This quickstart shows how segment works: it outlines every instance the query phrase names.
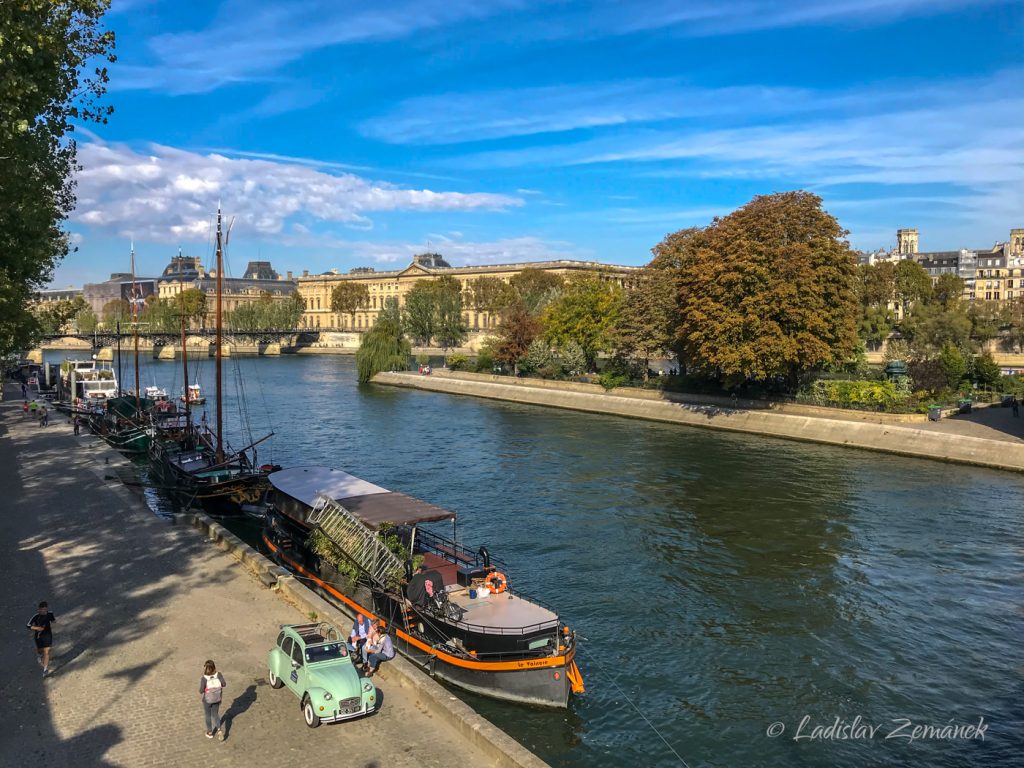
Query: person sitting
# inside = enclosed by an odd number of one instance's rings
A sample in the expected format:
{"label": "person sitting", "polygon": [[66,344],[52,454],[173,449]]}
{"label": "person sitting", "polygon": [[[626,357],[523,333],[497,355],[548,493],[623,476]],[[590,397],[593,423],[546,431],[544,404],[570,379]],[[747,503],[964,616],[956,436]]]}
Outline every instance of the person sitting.
{"label": "person sitting", "polygon": [[357,613],[350,636],[346,644],[348,649],[353,655],[353,659],[356,654],[364,654],[363,649],[369,637],[372,628],[370,620],[361,613]]}
{"label": "person sitting", "polygon": [[393,659],[395,654],[394,646],[387,631],[382,628],[379,632],[376,626],[371,631],[371,635],[363,650],[365,663],[363,669],[364,674],[368,677],[372,677],[377,671],[381,663]]}

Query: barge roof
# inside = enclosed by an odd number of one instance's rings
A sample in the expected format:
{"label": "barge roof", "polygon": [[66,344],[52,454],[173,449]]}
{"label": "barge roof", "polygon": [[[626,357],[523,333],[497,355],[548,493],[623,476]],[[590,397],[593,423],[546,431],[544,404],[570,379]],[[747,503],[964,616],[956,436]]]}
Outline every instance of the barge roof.
{"label": "barge roof", "polygon": [[397,525],[408,525],[454,519],[455,513],[432,504],[398,492],[393,492],[340,470],[322,466],[293,467],[272,473],[267,477],[274,488],[309,507],[315,504],[317,495],[321,493],[335,500],[368,526],[375,529],[385,522]]}

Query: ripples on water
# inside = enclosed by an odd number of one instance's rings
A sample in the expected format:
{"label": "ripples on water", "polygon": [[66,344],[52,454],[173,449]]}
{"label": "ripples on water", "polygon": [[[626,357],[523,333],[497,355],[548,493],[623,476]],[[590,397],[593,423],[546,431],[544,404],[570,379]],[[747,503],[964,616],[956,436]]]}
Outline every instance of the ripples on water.
{"label": "ripples on water", "polygon": [[[1016,475],[855,451],[374,386],[356,387],[352,358],[237,359],[257,437],[272,426],[277,434],[259,458],[288,466],[321,462],[459,511],[459,538],[488,548],[509,562],[511,579],[556,608],[586,637],[581,662],[589,693],[563,712],[538,711],[468,696],[473,705],[555,766],[679,765],[629,703],[637,705],[690,766],[1019,766],[1024,728],[1021,639],[1024,479]],[[975,722],[980,715],[991,725],[984,743],[882,741],[892,718],[905,717],[919,723]],[[789,739],[804,714],[820,725],[856,717],[884,726],[874,740],[806,743]],[[180,388],[177,365],[147,362],[144,380]],[[229,385],[226,416],[239,446],[237,398]],[[764,732],[776,720],[786,724],[786,735],[771,740]],[[204,362],[205,387],[213,368]]]}

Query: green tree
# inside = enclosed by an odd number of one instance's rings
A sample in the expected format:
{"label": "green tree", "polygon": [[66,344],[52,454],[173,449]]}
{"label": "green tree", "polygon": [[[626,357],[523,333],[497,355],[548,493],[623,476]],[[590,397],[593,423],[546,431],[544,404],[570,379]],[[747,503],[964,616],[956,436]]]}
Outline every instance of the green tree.
{"label": "green tree", "polygon": [[932,289],[932,298],[945,309],[950,309],[956,307],[960,302],[963,294],[964,286],[964,280],[952,273],[942,273],[937,279]]}
{"label": "green tree", "polygon": [[994,338],[999,334],[1001,328],[1009,323],[1009,314],[1007,310],[1000,302],[994,301],[977,300],[970,303],[967,313],[971,326],[971,337],[977,342],[982,345]]}
{"label": "green tree", "polygon": [[403,332],[401,312],[395,297],[388,297],[373,327],[364,334],[359,348],[356,354],[357,374],[359,383],[366,383],[379,372],[391,370],[404,370],[407,366],[411,347]]}
{"label": "green tree", "polygon": [[542,317],[545,338],[553,345],[562,346],[572,340],[583,349],[589,369],[593,370],[598,353],[610,349],[613,344],[613,331],[618,325],[624,291],[616,284],[592,275],[574,277],[563,288],[557,297],[544,310]]}
{"label": "green tree", "polygon": [[819,196],[799,191],[755,197],[750,203],[705,228],[685,230],[667,237],[655,250],[656,261],[679,265],[681,314],[677,335],[681,345],[681,362],[705,372],[723,377],[729,386],[747,379],[763,380],[782,375],[795,387],[800,373],[849,358],[855,346],[858,311],[855,256],[844,238],[847,233],[822,207]]}
{"label": "green tree", "polygon": [[293,329],[297,328],[305,309],[305,303],[298,291],[294,291],[283,299],[277,299],[275,303],[275,323],[273,327],[285,329]]}
{"label": "green tree", "polygon": [[498,340],[494,350],[494,358],[512,368],[514,375],[519,375],[519,362],[526,354],[530,344],[541,332],[541,326],[539,321],[529,310],[523,301],[517,300],[504,314],[499,330]]}
{"label": "green tree", "polygon": [[559,349],[559,356],[562,368],[565,373],[571,376],[577,376],[584,372],[586,368],[586,356],[581,346],[575,342],[570,340]]}
{"label": "green tree", "polygon": [[331,300],[331,311],[349,315],[354,326],[355,316],[357,311],[368,306],[370,299],[369,290],[366,285],[352,281],[342,281],[332,289]]}
{"label": "green tree", "polygon": [[1024,297],[1017,297],[1008,302],[1005,309],[1006,330],[1005,335],[1005,345],[1011,349],[1020,350],[1024,345]]}
{"label": "green tree", "polygon": [[119,323],[124,326],[131,321],[131,310],[128,302],[122,299],[116,299],[105,303],[102,309],[102,317],[104,326],[109,329],[114,329]]}
{"label": "green tree", "polygon": [[893,300],[895,287],[895,265],[891,262],[879,262],[873,265],[864,264],[858,266],[858,292],[862,305],[866,307],[886,307]]}
{"label": "green tree", "polygon": [[435,311],[434,334],[443,351],[446,361],[448,349],[459,346],[466,340],[468,333],[468,327],[463,317],[462,293],[459,282],[453,277],[449,275],[444,275],[433,285],[435,300]]}
{"label": "green tree", "polygon": [[255,331],[261,329],[261,324],[260,311],[256,302],[247,302],[239,306],[230,313],[228,320],[230,327],[235,330],[242,331]]}
{"label": "green tree", "polygon": [[83,309],[88,306],[84,299],[80,296],[70,300],[64,300],[48,304],[37,311],[37,318],[41,332],[48,335],[61,333]]}
{"label": "green tree", "polygon": [[894,290],[894,298],[902,308],[903,316],[907,317],[911,312],[912,307],[915,303],[928,301],[932,294],[932,287],[931,280],[924,268],[914,261],[908,259],[899,261],[895,267]]}
{"label": "green tree", "polygon": [[1001,379],[1001,369],[988,351],[974,358],[973,365],[974,377],[978,385],[990,389],[994,389]]}
{"label": "green tree", "polygon": [[201,324],[206,315],[207,294],[198,288],[189,288],[182,291],[173,298],[178,313],[185,316],[186,327],[196,324]]}
{"label": "green tree", "polygon": [[515,290],[506,282],[498,278],[488,277],[482,277],[469,281],[464,294],[466,305],[479,312],[499,312],[508,306],[515,298]]}
{"label": "green tree", "polygon": [[89,334],[94,332],[98,325],[98,319],[95,313],[90,306],[87,305],[79,311],[74,320],[77,329],[79,333]]}
{"label": "green tree", "polygon": [[624,354],[638,359],[642,366],[644,381],[648,379],[650,359],[671,349],[675,341],[675,330],[679,316],[675,277],[671,271],[649,266],[641,271],[636,281],[625,294],[618,323],[615,329],[615,346]]}
{"label": "green tree", "polygon": [[892,312],[884,306],[869,306],[864,309],[858,325],[858,334],[861,339],[877,348],[891,333],[894,326],[894,318]]}
{"label": "green tree", "polygon": [[563,278],[551,272],[531,267],[527,267],[517,274],[510,278],[509,285],[515,295],[526,307],[530,312],[535,314],[539,312],[555,298],[564,284]]}
{"label": "green tree", "polygon": [[519,369],[527,375],[532,375],[541,369],[551,367],[552,361],[552,352],[548,343],[543,338],[537,337],[529,345],[526,353],[519,362]]}
{"label": "green tree", "polygon": [[437,292],[431,280],[420,280],[414,285],[405,298],[405,309],[403,317],[404,328],[416,343],[422,346],[428,346],[436,331],[437,305]]}
{"label": "green tree", "polygon": [[912,315],[906,318],[902,324],[902,332],[909,340],[913,356],[922,359],[931,358],[939,352],[945,343],[949,343],[960,348],[969,348],[971,333],[971,322],[967,314],[958,307],[945,310],[938,304],[922,304],[917,307]]}
{"label": "green tree", "polygon": [[944,373],[949,387],[954,390],[958,388],[967,371],[967,363],[959,348],[950,343],[944,343],[938,358],[938,362]]}
{"label": "green tree", "polygon": [[106,62],[113,62],[114,35],[101,29],[101,19],[108,6],[108,0],[21,0],[0,3],[0,254],[0,355],[26,347],[39,327],[29,307],[32,295],[50,279],[54,268],[69,250],[69,239],[60,226],[75,205],[73,173],[76,166],[76,143],[67,136],[74,130],[73,123],[105,122],[112,109],[100,103],[107,83]]}

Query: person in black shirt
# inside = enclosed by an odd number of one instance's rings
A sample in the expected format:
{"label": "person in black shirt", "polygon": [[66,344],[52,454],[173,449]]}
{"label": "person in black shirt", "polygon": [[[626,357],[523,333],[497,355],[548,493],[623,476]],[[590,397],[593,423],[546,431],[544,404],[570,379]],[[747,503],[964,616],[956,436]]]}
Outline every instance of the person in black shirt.
{"label": "person in black shirt", "polygon": [[49,658],[53,640],[51,624],[55,622],[55,616],[49,609],[46,600],[39,603],[37,613],[31,618],[27,625],[28,629],[34,632],[34,638],[40,663],[43,669],[44,678],[49,674]]}

